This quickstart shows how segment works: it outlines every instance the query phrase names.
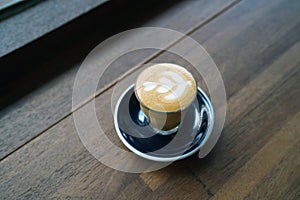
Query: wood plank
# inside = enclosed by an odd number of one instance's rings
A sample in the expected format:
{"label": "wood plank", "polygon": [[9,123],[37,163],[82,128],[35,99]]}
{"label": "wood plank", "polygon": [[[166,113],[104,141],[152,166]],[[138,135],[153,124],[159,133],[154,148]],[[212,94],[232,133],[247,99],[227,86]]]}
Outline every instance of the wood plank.
{"label": "wood plank", "polygon": [[299,198],[300,192],[300,158],[299,160],[300,154],[299,145],[295,145],[293,149],[291,149],[283,159],[273,169],[268,175],[263,178],[245,199],[295,199]]}
{"label": "wood plank", "polygon": [[116,197],[116,199],[124,199],[128,200],[133,199],[140,199],[146,195],[147,194],[152,193],[152,192],[142,180],[138,179],[137,178],[134,182],[129,185],[123,190],[121,190],[119,194]]}
{"label": "wood plank", "polygon": [[[297,99],[299,98],[299,89],[294,87],[299,79],[300,75],[299,70],[300,59],[298,53],[300,50],[300,43],[297,43],[288,50],[250,82],[229,99],[228,106],[229,113],[228,114],[229,121],[225,129],[224,135],[222,139],[219,143],[223,143],[222,146],[217,146],[215,152],[207,158],[203,160],[198,160],[197,156],[187,160],[186,167],[191,168],[198,178],[202,180],[207,187],[205,190],[209,195],[213,195],[213,191],[230,177],[244,163],[246,159],[255,154],[256,151],[275,133],[274,131],[278,130],[293,114],[299,110]],[[167,173],[163,173],[159,171],[148,174],[143,174],[142,177],[148,183],[151,188],[155,188],[167,181]],[[272,110],[274,104],[278,105],[285,104],[286,101],[291,103],[288,107]],[[283,97],[287,91],[289,98],[278,99]],[[276,124],[274,128],[269,129],[272,123]],[[268,102],[268,98],[276,98]],[[262,131],[257,133],[256,129]],[[259,136],[261,141],[257,142]],[[294,109],[291,113],[290,109]],[[249,130],[245,130],[248,126]],[[223,140],[226,136],[226,141]],[[262,102],[263,106],[260,105]]]}
{"label": "wood plank", "polygon": [[[201,43],[211,55],[215,61],[221,72],[226,85],[230,85],[230,87],[226,87],[227,96],[230,97],[254,77],[256,73],[259,73],[299,40],[299,15],[297,11],[300,7],[298,1],[293,0],[288,3],[279,0],[273,1],[245,1],[239,4],[234,8],[234,12],[226,13],[225,16],[214,21],[206,27],[193,34],[192,37]],[[244,72],[247,68],[247,73]]]}
{"label": "wood plank", "polygon": [[125,199],[141,199],[139,198],[148,199],[175,199],[174,194],[176,194],[176,199],[205,199],[209,197],[205,191],[205,188],[202,183],[197,180],[190,172],[189,170],[184,167],[182,162],[178,162],[169,166],[158,171],[147,173],[141,174],[140,177],[143,181],[143,185],[147,188],[152,189],[146,193],[143,188],[135,188],[133,191],[131,184],[128,185],[127,188],[121,191],[120,195],[118,195],[117,199],[121,198],[125,196],[128,197]]}
{"label": "wood plank", "polygon": [[[81,143],[76,133],[72,117],[68,117],[64,122],[58,125],[43,137],[42,141],[38,138],[25,147],[19,150],[21,154],[15,153],[1,162],[0,183],[0,196],[5,199],[30,198],[43,198],[60,197],[60,198],[89,196],[91,198],[96,198],[103,197],[108,191],[108,195],[112,195],[116,193],[128,183],[137,175],[116,172],[98,162],[94,157],[90,155]],[[20,159],[24,161],[18,162],[14,162]]]}
{"label": "wood plank", "polygon": [[[276,65],[270,67],[262,74],[273,73],[278,77],[276,70],[285,76],[274,82],[272,75],[268,80],[266,76],[259,76],[246,86],[239,92],[230,99],[228,103],[228,112],[232,112],[227,118],[227,124],[223,131],[223,136],[214,150],[208,157],[201,161],[194,157],[190,162],[194,164],[190,166],[200,179],[205,180],[205,182],[214,193],[240,168],[276,133],[291,116],[300,109],[296,99],[299,98],[300,91],[295,86],[300,77],[299,68],[299,61],[298,64],[294,64],[291,71],[285,72],[279,68],[283,65]],[[250,95],[258,89],[260,85],[267,86],[259,88],[258,95],[253,98],[246,100]],[[299,48],[294,48],[292,54],[296,55]],[[236,118],[229,119],[230,116],[236,116]],[[247,91],[247,95],[243,96],[245,91]],[[277,62],[277,64],[282,64],[282,62]],[[268,82],[273,84],[269,86]],[[275,104],[276,109],[273,108]]]}
{"label": "wood plank", "polygon": [[[256,1],[244,1],[239,4],[221,18],[214,21],[192,36],[198,40],[204,40],[204,45],[212,55],[222,72],[229,100],[225,127],[222,138],[210,156],[203,160],[192,158],[189,163],[193,163],[191,167],[198,177],[206,183],[214,194],[226,181],[231,176],[251,158],[285,122],[294,113],[300,108],[294,98],[298,98],[299,91],[295,90],[294,86],[299,78],[299,72],[295,73],[299,68],[299,44],[293,46],[299,39],[299,15],[297,11],[300,2],[290,1],[288,5],[283,1],[262,2]],[[277,111],[273,109],[273,105],[280,105]],[[279,20],[278,16],[282,17],[283,21]],[[294,91],[290,96],[289,91]],[[286,56],[282,56],[286,50]],[[267,71],[266,67],[271,67]],[[270,27],[271,32],[268,28],[263,27]]]}
{"label": "wood plank", "polygon": [[[110,185],[110,183],[112,172],[103,173],[107,168],[95,161],[85,150],[79,142],[74,129],[73,131],[69,129],[69,125],[72,125],[72,120],[69,116],[62,126],[57,125],[54,131],[50,129],[51,134],[46,134],[47,139],[43,143],[39,143],[40,138],[36,138],[29,146],[19,149],[19,151],[26,154],[28,159],[20,166],[16,163],[12,166],[8,163],[15,159],[21,159],[21,157],[15,157],[15,153],[1,161],[7,164],[1,165],[3,168],[10,169],[10,166],[19,171],[8,172],[4,170],[1,170],[1,196],[9,198],[28,197],[38,197],[40,198],[48,196],[56,197],[56,195],[65,197],[72,196],[74,197],[95,192],[95,198],[104,194],[107,190],[107,188],[116,188],[108,191],[110,196],[121,188],[128,181],[130,182],[132,178],[126,175],[126,179],[121,173],[117,173],[112,177],[116,177]],[[76,184],[76,181],[81,187],[80,193],[75,194],[74,187],[66,187]],[[53,151],[46,153],[42,148],[47,146],[50,145]],[[59,139],[58,143],[50,141],[58,139],[55,134],[58,134],[67,140]],[[103,189],[95,190],[91,189],[91,184],[94,184]],[[53,95],[45,95],[44,88],[37,93],[45,97]],[[61,185],[62,182],[57,179],[63,180],[67,180],[68,184],[64,186]],[[23,187],[11,187],[18,183],[22,183]],[[24,178],[16,182],[15,178],[20,175]],[[60,93],[60,91],[50,90],[55,97],[55,93]],[[27,179],[32,179],[23,185],[22,182]],[[62,152],[61,156],[56,155],[57,151]],[[32,160],[34,157],[40,161],[34,162]],[[65,152],[66,153],[68,154],[68,158],[64,159]],[[104,188],[103,184],[107,182],[108,186]],[[66,73],[65,76],[70,78],[69,73]],[[119,178],[118,185],[114,182]],[[53,88],[60,88],[61,85],[59,85]],[[34,143],[33,149],[29,147]],[[77,171],[79,168],[83,170],[81,172]],[[65,151],[64,148],[68,148],[70,150]],[[84,178],[80,175],[86,174]],[[38,162],[41,162],[41,165],[37,165]],[[49,108],[53,109],[53,104]],[[90,166],[85,169],[85,165]],[[67,141],[68,145],[63,144]],[[24,118],[30,118],[30,115],[26,117]],[[48,183],[53,186],[49,187]],[[58,84],[55,80],[54,84]],[[31,110],[27,108],[27,112]],[[39,173],[47,173],[43,175]],[[67,175],[67,179],[63,178]],[[86,172],[93,172],[91,174]],[[29,127],[23,127],[23,129]],[[41,150],[35,150],[36,148]],[[23,111],[22,109],[19,113]],[[46,162],[41,161],[46,160]]]}
{"label": "wood plank", "polygon": [[[235,175],[228,180],[217,192],[212,199],[243,199],[259,184],[262,179],[272,171],[280,162],[285,156],[287,156],[293,152],[297,152],[298,159],[300,155],[298,146],[300,141],[300,135],[298,134],[300,129],[299,121],[300,115],[299,111],[287,124],[283,126],[281,130],[276,133],[245,165],[235,173]],[[274,189],[269,187],[266,187],[264,192],[266,193],[269,189]],[[299,159],[295,160],[299,163]],[[275,198],[278,198],[277,194]],[[280,179],[277,181],[281,181]]]}
{"label": "wood plank", "polygon": [[[76,43],[66,44],[67,47],[61,46],[63,52],[50,58],[46,57],[48,60],[40,64],[41,69],[34,72],[30,75],[30,79],[35,79],[39,77],[44,78],[42,75],[49,71],[55,74],[62,69],[70,68],[70,69],[17,102],[6,109],[1,110],[0,117],[0,159],[5,157],[32,139],[36,137],[42,132],[65,117],[70,114],[71,106],[72,89],[79,62],[81,62],[80,58],[87,54],[91,45],[95,45],[99,43],[99,37],[103,39],[103,35],[110,34],[98,28],[87,35],[88,37],[80,38]],[[167,2],[167,6],[161,5],[161,9],[148,10],[141,18],[143,23],[137,26],[155,26],[169,28],[183,32],[189,31],[194,27],[198,26],[204,23],[230,4],[233,0],[227,0],[217,1],[188,1],[173,3]],[[101,81],[98,88],[100,89],[118,77],[132,67],[152,56],[158,51],[145,50],[141,52],[133,52],[130,57],[120,58],[106,73],[106,78]],[[22,79],[19,84],[19,90],[24,90],[29,86],[23,82],[30,82],[30,80]],[[127,28],[133,28],[137,24],[127,25]],[[35,86],[41,84],[40,82],[34,82]],[[57,66],[52,71],[53,66]],[[180,17],[180,23],[177,22]]]}
{"label": "wood plank", "polygon": [[[224,43],[223,49],[230,49],[235,43],[248,45],[243,53],[238,47],[233,51],[222,52],[223,56],[218,57],[218,39],[213,46],[214,31],[222,33],[223,27],[231,27],[243,16],[254,23],[259,23],[261,27],[272,22],[274,15],[269,11],[275,7],[276,14],[289,10],[291,14],[287,15],[284,20],[294,19],[297,14],[294,10],[289,8],[299,4],[294,1],[286,7],[282,5],[284,1],[270,1],[259,10],[256,6],[261,6],[257,1],[245,1],[220,17],[205,26],[196,34],[211,35],[212,39],[206,37],[206,42],[217,50],[214,54],[217,58],[216,63],[228,63],[222,67],[227,89],[234,87],[232,95],[228,102],[230,115],[222,137],[214,150],[207,158],[200,160],[195,156],[172,164],[169,169],[177,169],[165,178],[155,172],[147,175],[126,174],[109,169],[94,159],[83,147],[78,139],[72,118],[68,117],[11,155],[0,162],[0,193],[4,198],[39,197],[85,197],[89,195],[93,198],[108,196],[112,198],[117,197],[126,199],[130,191],[133,198],[144,198],[145,192],[150,192],[148,198],[159,196],[151,195],[152,190],[157,191],[166,198],[171,196],[163,191],[171,192],[176,187],[176,195],[187,196],[191,194],[208,198],[217,193],[230,178],[235,177],[235,173],[249,162],[252,157],[263,148],[286,123],[296,116],[300,109],[298,102],[300,93],[297,84],[300,76],[298,55],[299,49],[299,43],[295,44],[292,43],[279,50],[282,52],[276,54],[277,50],[269,48],[283,43],[283,40],[290,37],[298,41],[296,22],[289,26],[278,35],[269,33],[266,29],[258,29],[247,37],[242,37],[244,31],[238,32],[232,39],[229,30],[227,37],[231,39]],[[104,130],[109,138],[117,145],[121,145],[114,131],[110,107],[110,97],[113,87],[97,97],[96,106],[98,117],[105,125]],[[227,65],[235,61],[236,70],[233,66],[230,72],[243,75],[242,87],[229,84],[228,79],[234,79],[227,70]],[[257,44],[249,42],[255,39],[257,35],[266,37],[265,50],[269,54],[263,54],[255,48]],[[248,74],[254,64],[258,63],[265,59],[262,70],[251,74],[250,78],[241,73]],[[156,188],[151,180],[160,180],[164,183]],[[235,55],[244,55],[244,59],[229,61]],[[262,14],[256,18],[250,12],[257,9]],[[252,52],[251,56],[256,55],[256,60],[246,57],[247,50]],[[283,22],[273,22],[274,28],[284,26]],[[253,24],[245,24],[244,30],[250,29]],[[266,21],[260,22],[259,18],[267,17]],[[252,97],[251,94],[258,89],[258,94]],[[268,73],[274,73],[274,81]],[[288,65],[287,69],[282,69],[283,64]],[[193,191],[187,189],[190,183]],[[182,170],[186,176],[181,176]],[[108,193],[106,188],[111,188]],[[265,83],[265,87],[260,86]],[[181,184],[185,186],[181,189]],[[250,51],[251,47],[255,49]]]}
{"label": "wood plank", "polygon": [[[186,196],[195,195],[204,197],[208,196],[197,179],[188,171],[184,169],[183,163],[178,162],[166,169],[170,174],[167,183],[153,191],[148,181],[142,180],[138,174],[132,174],[120,172],[112,169],[102,164],[89,154],[79,140],[75,127],[72,116],[68,116],[66,119],[52,128],[44,135],[35,139],[27,145],[15,153],[1,161],[0,166],[0,193],[3,198],[53,198],[57,197],[64,198],[81,198],[85,197],[96,198],[102,198],[106,196],[111,198],[124,199],[139,199],[145,196],[145,192],[155,195],[170,195],[171,193],[164,194],[165,189],[172,191],[174,185],[179,184],[183,185],[178,190],[182,196]],[[99,120],[104,124],[103,130],[115,145],[123,146],[113,130],[113,124],[112,115],[104,115],[101,113],[110,113],[110,96],[114,89],[112,88],[98,98],[96,108]],[[181,176],[178,176],[178,171],[182,172]],[[25,161],[15,162],[20,159]]]}
{"label": "wood plank", "polygon": [[[299,71],[297,74],[293,76],[293,81],[288,83],[291,85],[285,84],[274,91],[275,95],[268,96],[270,98],[275,97],[272,101],[266,100],[248,113],[248,115],[240,120],[237,120],[238,125],[231,126],[231,128],[223,130],[225,135],[227,133],[228,142],[226,137],[222,140],[223,144],[220,150],[228,152],[227,159],[224,164],[221,164],[226,158],[221,159],[218,167],[224,166],[222,170],[224,176],[219,178],[211,177],[209,178],[215,182],[213,189],[215,191],[234,173],[255,153],[266,142],[278,131],[285,121],[289,119],[294,113],[294,112],[300,110],[293,98],[299,98],[299,91],[296,91],[292,88],[299,78]],[[286,94],[281,93],[280,96],[274,96],[281,90],[286,90],[291,92],[291,96],[284,98],[280,101],[281,97]],[[272,110],[274,105],[279,108]],[[288,102],[289,106],[282,106]],[[228,132],[234,130],[232,134]]]}
{"label": "wood plank", "polygon": [[[299,110],[298,102],[293,98],[299,98],[299,91],[293,90],[299,78],[299,53],[300,49],[299,43],[295,44],[300,38],[299,20],[297,20],[299,3],[295,1],[286,6],[284,1],[260,2],[246,1],[239,4],[223,17],[216,20],[199,31],[195,32],[192,36],[202,43],[209,51],[222,71],[229,100],[227,110],[226,125],[220,142],[222,146],[217,146],[210,156],[202,161],[195,157],[187,164],[195,173],[199,179],[203,180],[213,193],[253,155],[262,147],[285,122],[292,115]],[[174,58],[167,58],[163,56],[158,60],[174,61]],[[282,105],[278,110],[273,110],[273,104]],[[284,94],[291,90],[295,92],[291,94]],[[278,14],[282,18],[278,21]],[[271,29],[262,29],[267,26]],[[250,10],[250,4],[254,7]],[[286,101],[292,104],[286,105]]]}
{"label": "wood plank", "polygon": [[205,199],[209,198],[209,194],[207,194],[206,189],[203,185],[204,184],[197,179],[190,172],[186,167],[185,169],[184,163],[177,163],[171,166],[164,169],[165,173],[170,175],[166,182],[159,187],[151,193],[147,193],[146,199],[155,199],[153,198],[169,200],[170,199]]}

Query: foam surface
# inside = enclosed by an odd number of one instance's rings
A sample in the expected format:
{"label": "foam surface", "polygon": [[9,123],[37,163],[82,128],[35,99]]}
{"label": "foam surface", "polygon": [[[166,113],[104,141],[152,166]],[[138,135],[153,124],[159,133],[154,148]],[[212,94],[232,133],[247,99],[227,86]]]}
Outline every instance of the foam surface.
{"label": "foam surface", "polygon": [[142,72],[137,79],[135,89],[136,94],[138,99],[147,107],[153,110],[164,112],[171,112],[179,110],[188,106],[192,102],[195,97],[196,93],[196,83],[191,73],[190,73],[184,68],[178,65],[169,63],[160,63],[153,65]]}

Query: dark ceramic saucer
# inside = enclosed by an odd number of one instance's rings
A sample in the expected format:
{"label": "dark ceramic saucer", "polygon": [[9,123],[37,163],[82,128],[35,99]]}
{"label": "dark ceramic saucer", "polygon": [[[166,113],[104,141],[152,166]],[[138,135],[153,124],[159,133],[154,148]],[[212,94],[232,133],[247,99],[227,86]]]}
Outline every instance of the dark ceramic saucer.
{"label": "dark ceramic saucer", "polygon": [[144,114],[140,109],[139,103],[134,94],[134,85],[132,85],[123,93],[117,103],[114,115],[114,121],[116,130],[119,137],[126,147],[128,148],[136,154],[147,159],[158,161],[164,161],[166,162],[173,161],[187,157],[198,151],[210,135],[213,126],[214,118],[212,106],[208,98],[203,91],[199,87],[198,90],[197,97],[188,109],[187,113],[179,126],[179,129],[174,133],[170,135],[160,135],[148,125],[147,117]]}

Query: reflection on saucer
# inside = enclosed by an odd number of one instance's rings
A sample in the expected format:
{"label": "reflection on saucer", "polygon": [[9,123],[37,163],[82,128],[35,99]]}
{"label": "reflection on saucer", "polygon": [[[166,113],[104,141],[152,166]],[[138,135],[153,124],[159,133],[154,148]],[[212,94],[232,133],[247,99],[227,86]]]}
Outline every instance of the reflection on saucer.
{"label": "reflection on saucer", "polygon": [[140,109],[139,103],[134,94],[134,87],[133,85],[127,89],[120,98],[116,106],[115,116],[114,117],[116,130],[123,143],[132,151],[138,155],[151,160],[162,161],[167,161],[181,159],[193,154],[201,147],[201,143],[207,134],[208,126],[213,123],[209,123],[210,116],[213,111],[209,100],[200,88],[198,88],[197,97],[188,110],[184,118],[180,124],[178,131],[170,135],[163,135],[157,134],[157,132],[149,126],[147,118]]}

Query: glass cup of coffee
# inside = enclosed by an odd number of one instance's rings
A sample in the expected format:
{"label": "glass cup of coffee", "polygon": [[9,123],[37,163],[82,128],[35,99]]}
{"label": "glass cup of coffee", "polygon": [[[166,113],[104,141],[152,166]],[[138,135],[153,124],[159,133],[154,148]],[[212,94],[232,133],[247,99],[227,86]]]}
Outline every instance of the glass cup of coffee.
{"label": "glass cup of coffee", "polygon": [[152,128],[159,134],[164,135],[168,135],[176,132],[188,109],[196,97],[197,91],[197,85],[193,75],[184,68],[176,64],[168,63],[158,63],[153,65],[152,65],[140,73],[136,81],[134,90],[142,111],[148,119],[149,125]]}

